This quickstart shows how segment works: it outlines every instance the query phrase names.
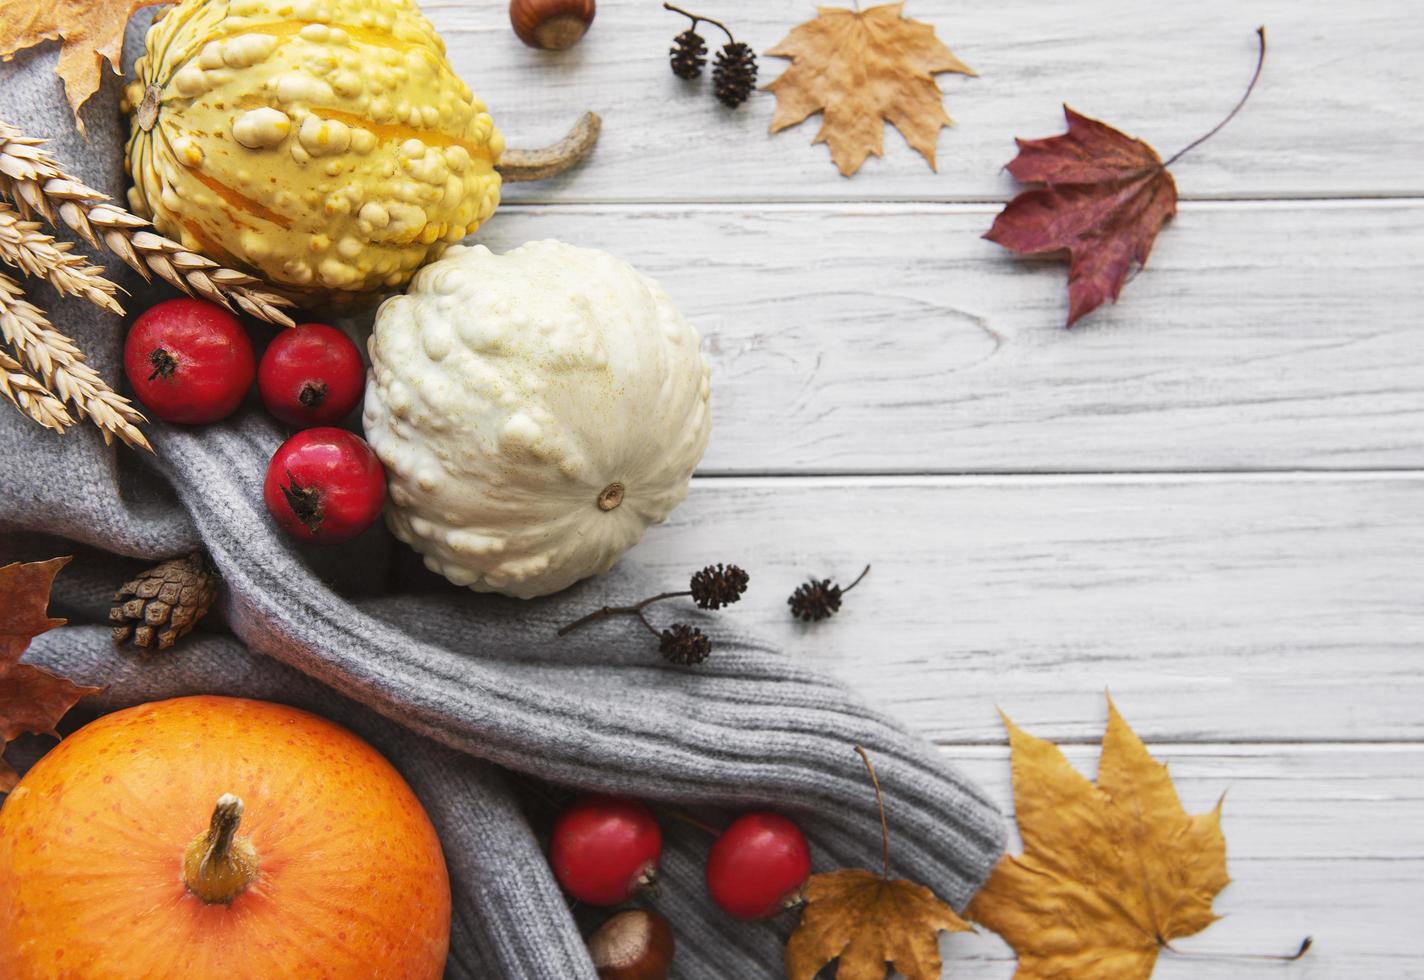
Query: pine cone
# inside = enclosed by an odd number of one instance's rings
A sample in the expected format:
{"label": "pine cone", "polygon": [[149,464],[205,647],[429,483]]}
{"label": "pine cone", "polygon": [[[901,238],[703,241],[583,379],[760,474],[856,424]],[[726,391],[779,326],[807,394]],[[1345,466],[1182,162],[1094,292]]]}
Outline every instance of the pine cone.
{"label": "pine cone", "polygon": [[676,35],[674,47],[670,49],[670,61],[673,73],[678,77],[687,80],[693,80],[700,76],[706,61],[707,48],[704,39],[691,28]]}
{"label": "pine cone", "polygon": [[672,663],[683,666],[691,666],[701,663],[710,655],[712,647],[709,638],[697,628],[678,623],[660,633],[659,650],[663,657]]}
{"label": "pine cone", "polygon": [[691,596],[700,608],[714,610],[736,602],[746,590],[749,580],[748,573],[736,565],[724,566],[720,563],[704,567],[693,575],[690,582]]}
{"label": "pine cone", "polygon": [[730,42],[718,52],[713,73],[714,90],[717,97],[727,108],[735,108],[745,102],[755,87],[757,75],[757,63],[755,54],[749,46],[740,42]]}
{"label": "pine cone", "polygon": [[200,551],[187,556],[168,560],[144,572],[124,585],[115,593],[110,615],[114,644],[121,645],[130,642],[140,647],[166,650],[195,626],[210,609],[216,596],[219,578]]}
{"label": "pine cone", "polygon": [[793,616],[807,622],[814,622],[826,619],[833,615],[840,609],[842,600],[842,589],[829,579],[817,580],[811,579],[796,588],[787,601]]}

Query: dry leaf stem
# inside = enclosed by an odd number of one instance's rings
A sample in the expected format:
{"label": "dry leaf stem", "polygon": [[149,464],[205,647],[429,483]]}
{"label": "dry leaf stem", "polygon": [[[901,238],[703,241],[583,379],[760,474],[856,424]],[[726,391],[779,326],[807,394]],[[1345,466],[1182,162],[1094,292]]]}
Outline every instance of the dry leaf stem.
{"label": "dry leaf stem", "polygon": [[1266,50],[1266,29],[1263,25],[1257,28],[1258,44],[1258,58],[1254,72],[1245,91],[1233,109],[1212,129],[1175,153],[1166,162],[1161,165],[1162,169],[1167,169],[1184,155],[1210,139],[1234,119],[1244,106],[1254,90],[1262,72]]}
{"label": "dry leaf stem", "polygon": [[860,756],[870,776],[877,803],[882,831],[883,878],[888,881],[890,877],[889,841],[888,826],[883,799],[876,772],[866,750],[858,744],[854,749]]}
{"label": "dry leaf stem", "polygon": [[1313,945],[1313,937],[1306,936],[1295,953],[1288,954],[1233,953],[1227,952],[1183,952],[1166,941],[1161,939],[1161,946],[1176,957],[1191,959],[1228,960],[1248,960],[1278,962],[1293,962],[1303,958]]}

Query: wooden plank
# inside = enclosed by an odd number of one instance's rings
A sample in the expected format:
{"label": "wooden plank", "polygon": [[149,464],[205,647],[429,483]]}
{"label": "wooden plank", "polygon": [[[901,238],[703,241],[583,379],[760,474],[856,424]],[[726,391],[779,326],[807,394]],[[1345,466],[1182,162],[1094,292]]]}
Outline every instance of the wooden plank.
{"label": "wooden plank", "polygon": [[[1269,25],[1271,48],[1261,84],[1244,114],[1210,143],[1173,166],[1182,192],[1191,197],[1252,197],[1398,195],[1424,192],[1417,161],[1424,155],[1424,103],[1411,95],[1424,89],[1424,66],[1415,54],[1424,43],[1424,22],[1392,3],[1318,4],[1265,0],[1245,6],[1230,0],[1158,5],[1119,0],[1071,3],[1025,0],[1008,11],[1000,4],[911,1],[906,12],[935,26],[939,35],[980,77],[940,76],[947,110],[958,125],[940,134],[937,174],[887,126],[885,160],[871,159],[852,181],[838,175],[824,146],[812,146],[820,117],[774,137],[766,135],[775,99],[761,92],[739,111],[727,111],[712,98],[709,79],[690,85],[671,76],[666,59],[671,40],[688,22],[650,3],[604,3],[586,40],[565,54],[530,51],[519,44],[509,28],[505,4],[428,0],[420,5],[443,33],[456,71],[485,99],[512,145],[538,145],[558,137],[585,108],[603,113],[607,129],[590,168],[549,184],[509,188],[512,200],[979,200],[1003,198],[1014,186],[1001,168],[1014,154],[1014,136],[1039,137],[1062,131],[1063,102],[1145,139],[1167,156],[1213,126],[1239,98],[1254,65],[1257,24]],[[813,13],[813,5],[723,0],[712,8],[745,41],[762,53]],[[762,56],[761,80],[777,77],[786,61]],[[722,40],[710,27],[705,34],[715,50]]]}
{"label": "wooden plank", "polygon": [[704,337],[713,366],[715,425],[703,472],[975,472],[1424,467],[1424,347],[1419,340],[1419,283],[1424,281],[1424,205],[1314,203],[1274,205],[1189,205],[1160,239],[1149,270],[1129,284],[1123,300],[1070,332],[1062,328],[1066,306],[1065,265],[1021,260],[978,237],[991,222],[992,207],[930,205],[745,208],[558,207],[503,210],[480,237],[498,251],[545,236],[613,250],[661,280]]}
{"label": "wooden plank", "polygon": [[[996,742],[1003,736],[996,705],[1055,740],[1096,740],[1101,733],[1094,707],[1109,688],[1146,738],[1175,741],[1350,740],[1423,740],[1424,594],[1419,587],[1424,541],[1424,474],[1288,475],[1235,477],[702,479],[666,525],[652,530],[630,557],[655,568],[671,587],[707,561],[738,562],[750,571],[753,585],[743,603],[723,615],[729,623],[760,627],[792,656],[839,676],[871,701],[925,736],[948,741]],[[876,567],[834,620],[808,626],[791,621],[785,598],[809,573],[849,581],[867,561]]]}
{"label": "wooden plank", "polygon": [[[1208,810],[1225,791],[1224,823],[1232,883],[1217,899],[1215,909],[1225,917],[1201,935],[1173,944],[1188,953],[1285,952],[1307,934],[1317,941],[1311,953],[1285,975],[1296,978],[1419,976],[1424,934],[1416,926],[1420,861],[1424,859],[1424,754],[1418,746],[1333,746],[1311,745],[1214,746],[1152,745],[1152,752],[1170,767],[1184,804],[1192,813]],[[1012,955],[997,937],[986,933],[974,936],[946,936],[941,943],[947,958],[946,978],[1009,978],[1012,973]],[[984,787],[1008,813],[1012,807],[1007,748],[946,747],[946,756]],[[1237,960],[1201,960],[1164,954],[1153,977],[1208,980],[1281,975],[1281,965]],[[1096,769],[1097,747],[1078,746],[1065,750],[1072,763],[1090,776]],[[1101,703],[1084,702],[1083,709],[1100,726],[1104,718]]]}

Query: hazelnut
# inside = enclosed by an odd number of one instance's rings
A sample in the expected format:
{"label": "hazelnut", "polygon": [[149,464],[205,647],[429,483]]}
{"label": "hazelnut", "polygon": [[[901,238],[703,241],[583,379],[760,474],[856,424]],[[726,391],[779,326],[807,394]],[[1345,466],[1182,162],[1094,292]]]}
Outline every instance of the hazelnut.
{"label": "hazelnut", "polygon": [[570,48],[582,38],[595,17],[595,0],[511,0],[510,16],[513,29],[522,42],[531,47],[549,50],[564,50]]}
{"label": "hazelnut", "polygon": [[605,922],[587,941],[591,958],[601,980],[664,980],[668,977],[674,950],[674,940],[666,919],[655,910],[636,909],[618,913]]}

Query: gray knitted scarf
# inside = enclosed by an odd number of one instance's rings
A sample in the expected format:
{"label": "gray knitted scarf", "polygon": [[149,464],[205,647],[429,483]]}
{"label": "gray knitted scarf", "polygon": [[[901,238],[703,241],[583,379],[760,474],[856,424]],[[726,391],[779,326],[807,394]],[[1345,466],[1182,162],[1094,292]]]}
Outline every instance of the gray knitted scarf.
{"label": "gray knitted scarf", "polygon": [[[105,445],[89,424],[57,437],[0,404],[0,563],[77,554],[58,580],[52,609],[73,624],[37,638],[27,660],[106,690],[70,712],[72,724],[136,702],[195,693],[220,693],[273,700],[307,708],[349,726],[388,756],[411,783],[440,833],[455,895],[449,977],[592,978],[580,925],[550,874],[539,843],[553,807],[577,788],[629,794],[694,810],[717,822],[732,813],[707,808],[769,807],[788,813],[807,831],[818,870],[847,865],[878,867],[880,836],[874,801],[853,745],[864,745],[876,762],[895,839],[895,872],[924,883],[959,908],[969,900],[1003,849],[1004,823],[983,794],[940,760],[935,750],[828,679],[753,636],[733,632],[734,616],[716,619],[716,654],[697,669],[674,668],[654,656],[640,627],[615,619],[558,640],[556,627],[605,602],[628,602],[663,589],[626,560],[614,572],[548,599],[524,602],[461,591],[433,577],[380,527],[347,546],[318,551],[295,546],[269,523],[260,496],[265,464],[284,434],[252,405],[225,423],[196,430],[151,424],[156,459]],[[781,977],[782,945],[794,915],[765,924],[735,923],[711,906],[701,879],[708,838],[678,821],[663,821],[667,840],[657,904],[677,933],[676,977]],[[52,152],[88,183],[123,200],[123,124],[117,109],[119,79],[111,77],[86,109],[88,143],[75,134],[48,44],[0,67],[0,118],[51,141]],[[204,547],[224,578],[220,608],[172,652],[146,661],[115,651],[104,623],[115,586],[149,563]],[[117,385],[123,323],[31,280],[31,296],[78,342],[102,375]],[[108,273],[134,291],[128,308],[139,311],[152,297],[128,270],[110,260]],[[6,757],[22,770],[47,744],[27,737]]]}

